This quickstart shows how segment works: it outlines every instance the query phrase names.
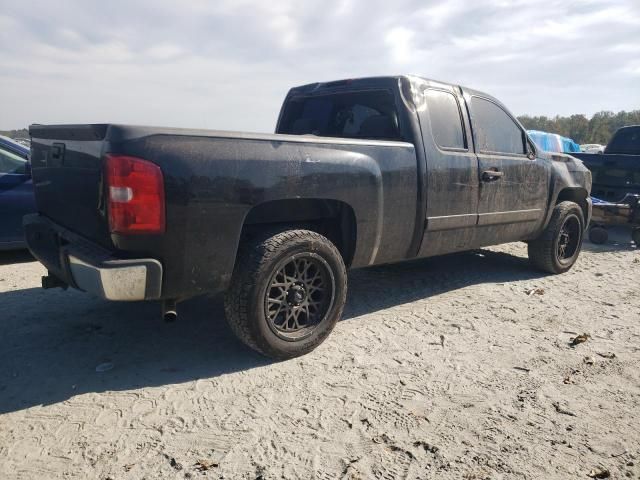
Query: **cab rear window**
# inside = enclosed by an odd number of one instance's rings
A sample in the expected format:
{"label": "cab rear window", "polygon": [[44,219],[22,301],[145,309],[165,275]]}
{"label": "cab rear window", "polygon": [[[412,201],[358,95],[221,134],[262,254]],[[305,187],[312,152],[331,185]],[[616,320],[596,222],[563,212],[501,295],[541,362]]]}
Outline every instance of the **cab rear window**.
{"label": "cab rear window", "polygon": [[398,115],[392,93],[386,90],[337,93],[325,95],[292,97],[288,101],[282,116],[278,133],[298,135],[313,135],[327,137],[384,140],[402,140],[399,125]]}
{"label": "cab rear window", "polygon": [[640,127],[629,127],[618,130],[606,148],[606,153],[619,154],[636,155],[640,154]]}

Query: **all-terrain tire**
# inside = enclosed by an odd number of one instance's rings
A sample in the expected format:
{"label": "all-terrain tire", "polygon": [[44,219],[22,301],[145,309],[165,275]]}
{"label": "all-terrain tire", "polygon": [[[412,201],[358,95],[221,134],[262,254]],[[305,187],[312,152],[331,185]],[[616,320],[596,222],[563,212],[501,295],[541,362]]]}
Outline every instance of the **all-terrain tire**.
{"label": "all-terrain tire", "polygon": [[[237,337],[245,344],[263,355],[278,359],[293,358],[310,352],[323,342],[331,332],[342,314],[346,300],[347,282],[346,270],[342,257],[334,244],[325,237],[313,231],[297,229],[293,230],[267,231],[242,241],[230,286],[225,295],[225,313],[228,324]],[[269,297],[275,277],[290,262],[302,258],[318,264],[331,285],[331,298],[326,300],[326,314],[318,314],[319,322],[307,331],[303,329],[301,338],[288,338],[286,332],[279,331],[269,316]]]}
{"label": "all-terrain tire", "polygon": [[[540,236],[528,243],[528,254],[530,262],[535,268],[554,274],[559,274],[570,270],[578,258],[582,245],[585,229],[584,215],[580,206],[574,202],[564,201],[555,206],[549,223]],[[564,259],[559,253],[560,243],[564,240],[563,231],[569,224],[574,231],[571,240],[571,250]]]}

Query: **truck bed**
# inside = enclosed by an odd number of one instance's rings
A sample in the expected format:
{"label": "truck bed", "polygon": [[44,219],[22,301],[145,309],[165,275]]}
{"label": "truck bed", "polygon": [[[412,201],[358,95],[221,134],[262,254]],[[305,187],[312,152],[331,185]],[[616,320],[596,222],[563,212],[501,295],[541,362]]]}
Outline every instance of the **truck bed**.
{"label": "truck bed", "polygon": [[[163,280],[162,296],[176,298],[225,289],[231,275],[237,247],[245,219],[256,206],[293,198],[321,199],[329,205],[344,203],[357,210],[359,242],[353,256],[354,267],[403,259],[414,233],[417,189],[415,147],[403,142],[343,139],[308,136],[230,132],[102,124],[98,125],[31,126],[33,174],[38,213],[64,228],[123,258],[153,258],[161,262],[167,272]],[[166,199],[166,234],[128,236],[110,233],[106,209],[103,173],[104,158],[107,153],[132,156],[152,161],[163,170]]]}

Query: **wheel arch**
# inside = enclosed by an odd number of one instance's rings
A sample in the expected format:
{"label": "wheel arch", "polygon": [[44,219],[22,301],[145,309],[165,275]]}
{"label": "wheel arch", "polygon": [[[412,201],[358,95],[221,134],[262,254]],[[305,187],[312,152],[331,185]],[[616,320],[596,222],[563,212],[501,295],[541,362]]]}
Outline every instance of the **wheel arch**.
{"label": "wheel arch", "polygon": [[585,188],[581,187],[566,187],[559,191],[553,206],[557,205],[564,201],[571,201],[579,205],[582,209],[586,228],[588,225],[590,217],[589,194]]}
{"label": "wheel arch", "polygon": [[335,244],[341,255],[346,266],[350,266],[354,257],[357,240],[357,223],[354,209],[348,204],[339,200],[318,198],[297,198],[266,201],[252,207],[246,215],[242,226],[241,239],[268,228],[286,227],[307,229],[322,234]]}

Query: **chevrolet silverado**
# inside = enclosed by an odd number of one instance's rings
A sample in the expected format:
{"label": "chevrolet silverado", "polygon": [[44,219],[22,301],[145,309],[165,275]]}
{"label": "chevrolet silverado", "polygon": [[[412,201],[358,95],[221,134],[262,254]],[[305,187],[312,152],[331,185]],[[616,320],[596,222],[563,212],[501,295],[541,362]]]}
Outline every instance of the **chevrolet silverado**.
{"label": "chevrolet silverado", "polygon": [[224,292],[226,318],[233,331],[246,345],[270,357],[289,358],[309,352],[327,337],[344,311],[348,269],[432,256],[514,241],[526,241],[532,266],[557,275],[571,268],[578,256],[591,213],[591,175],[580,161],[565,155],[540,152],[510,111],[494,97],[472,89],[411,76],[391,76],[310,84],[290,90],[282,106],[275,134],[261,134],[149,127],[109,124],[46,126],[30,127],[32,172],[38,212],[23,219],[31,253],[49,269],[43,287],[70,286],[115,301],[161,300],[166,317],[175,318],[176,302],[201,294]]}

